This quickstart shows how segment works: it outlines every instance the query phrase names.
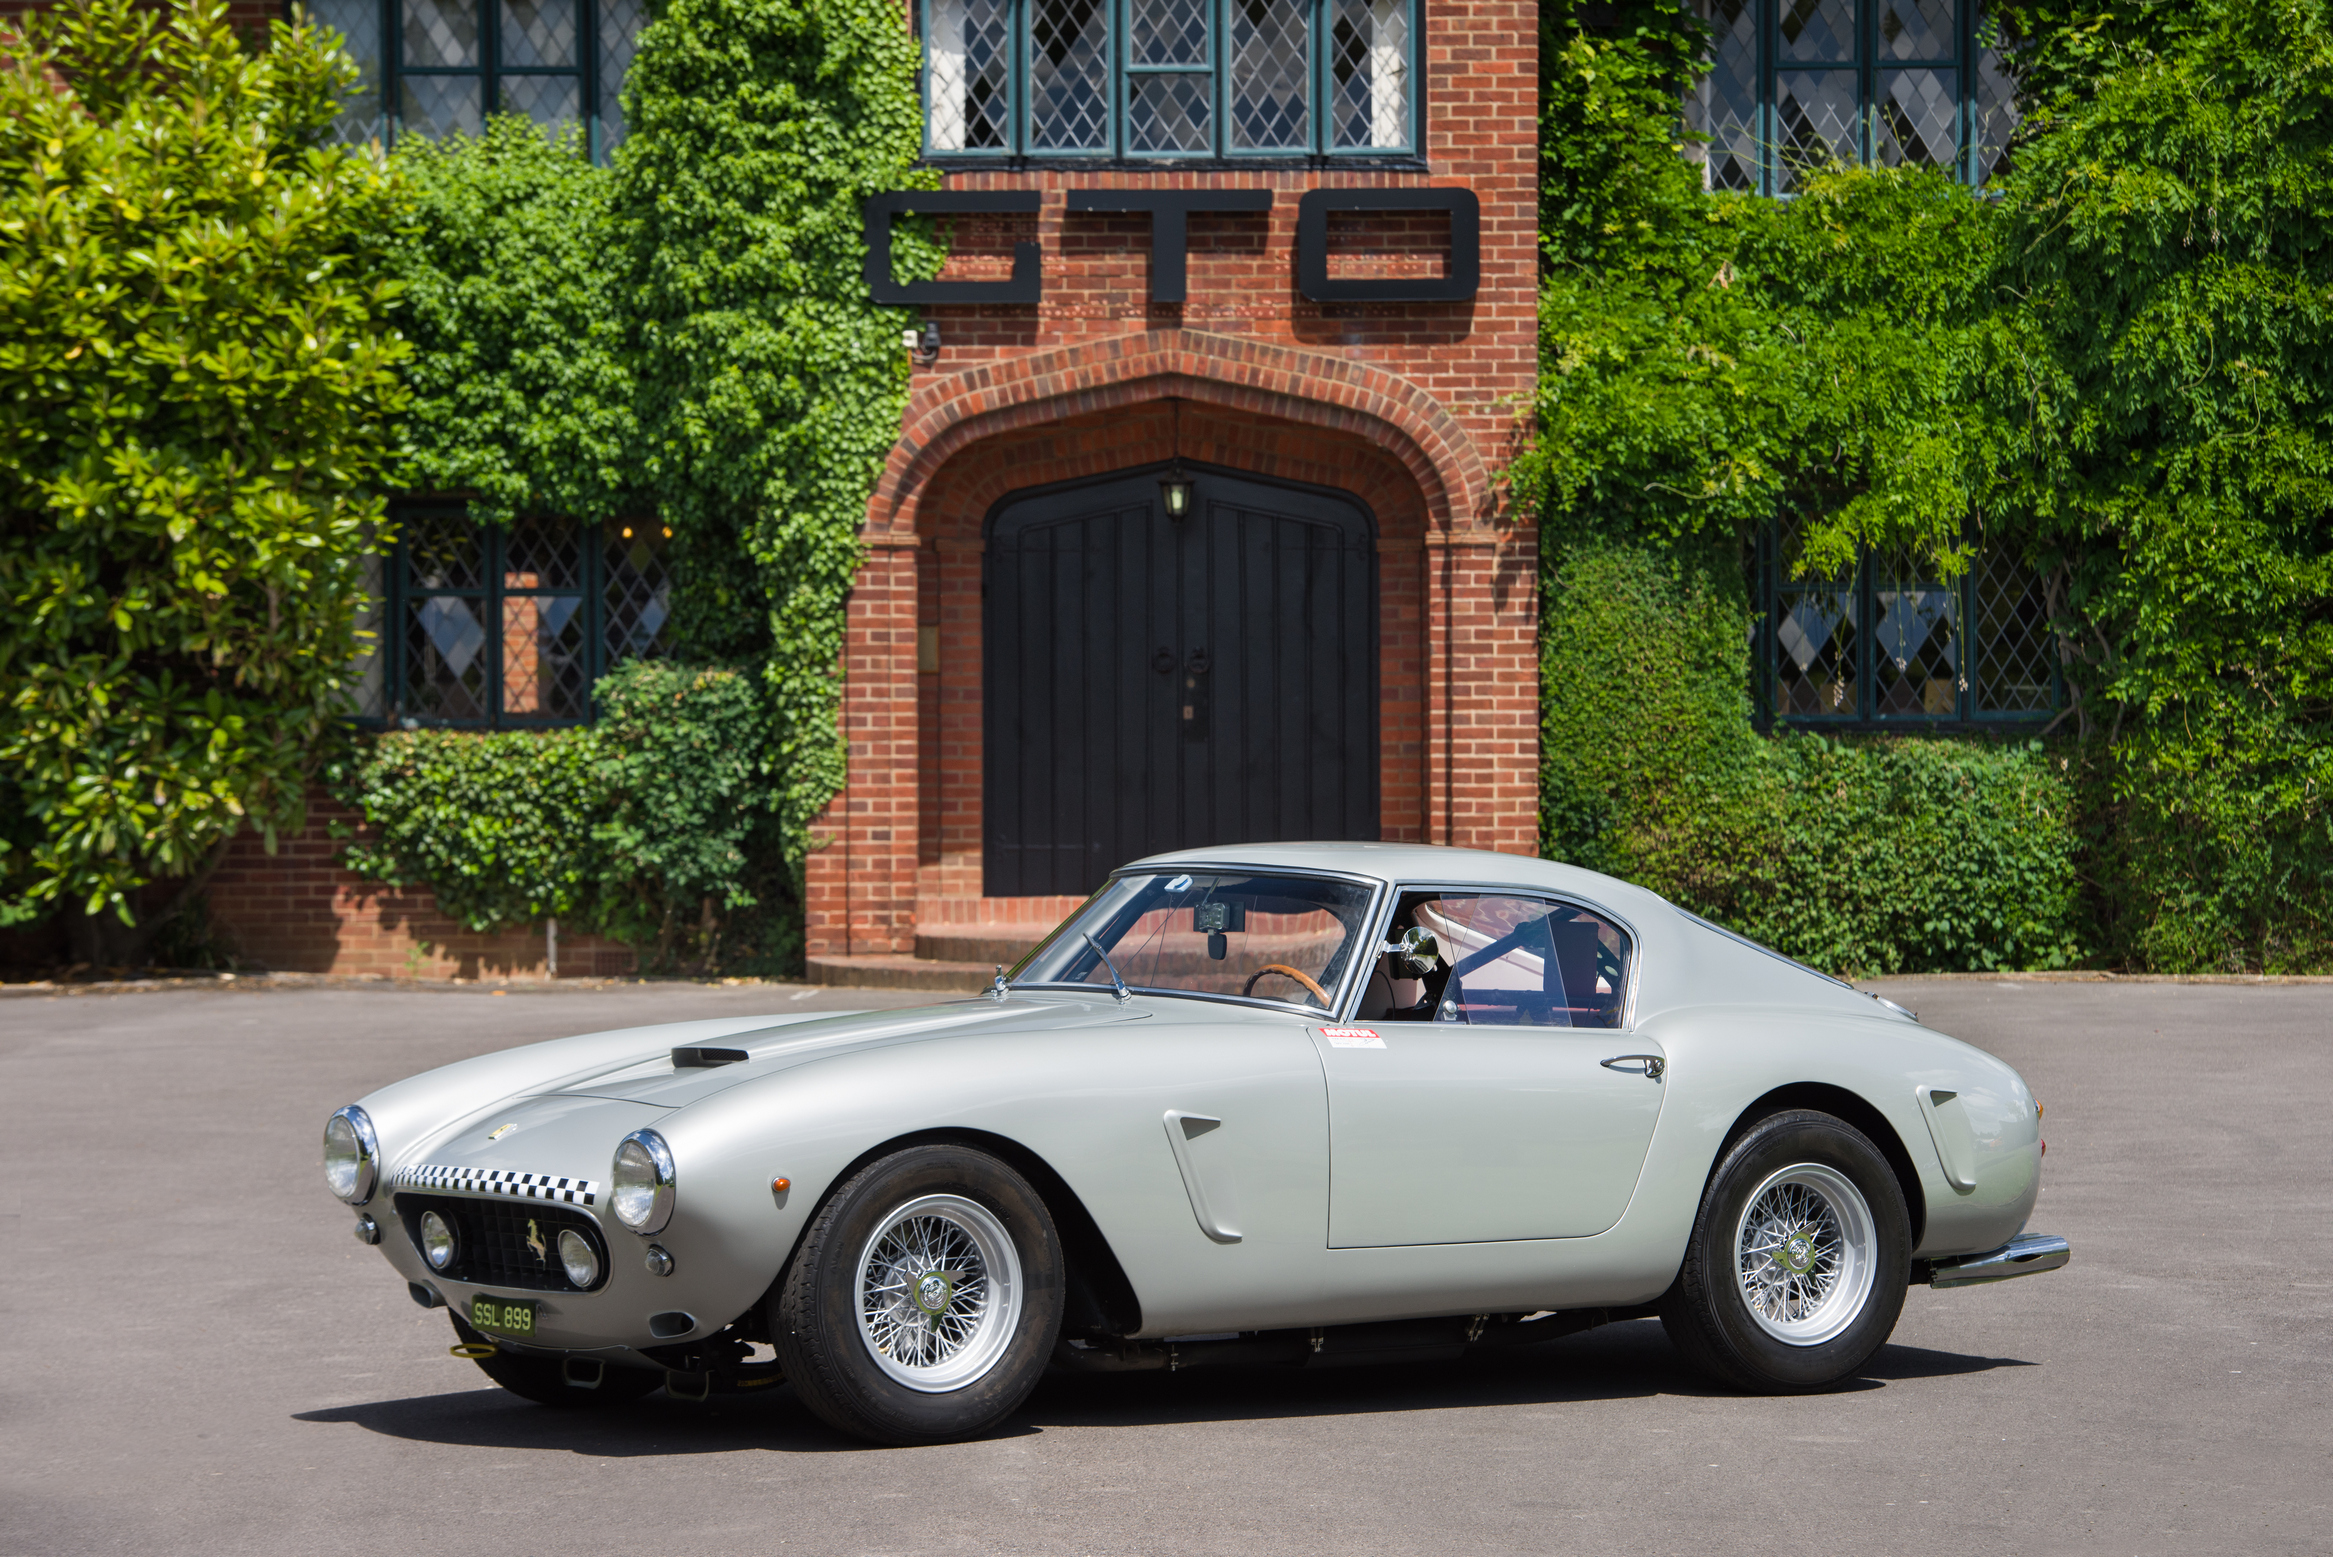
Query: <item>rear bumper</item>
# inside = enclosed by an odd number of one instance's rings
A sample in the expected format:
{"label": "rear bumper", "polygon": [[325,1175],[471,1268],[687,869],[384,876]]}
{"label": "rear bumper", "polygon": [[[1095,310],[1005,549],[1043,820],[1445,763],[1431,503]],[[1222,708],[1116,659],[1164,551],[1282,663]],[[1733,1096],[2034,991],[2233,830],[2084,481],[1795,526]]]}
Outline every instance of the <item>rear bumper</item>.
{"label": "rear bumper", "polygon": [[1983,1253],[1948,1257],[1925,1262],[1929,1267],[1928,1283],[1937,1288],[1959,1287],[2005,1280],[2062,1268],[2070,1261],[2070,1243],[2063,1237],[2044,1234],[2021,1234],[1999,1249]]}

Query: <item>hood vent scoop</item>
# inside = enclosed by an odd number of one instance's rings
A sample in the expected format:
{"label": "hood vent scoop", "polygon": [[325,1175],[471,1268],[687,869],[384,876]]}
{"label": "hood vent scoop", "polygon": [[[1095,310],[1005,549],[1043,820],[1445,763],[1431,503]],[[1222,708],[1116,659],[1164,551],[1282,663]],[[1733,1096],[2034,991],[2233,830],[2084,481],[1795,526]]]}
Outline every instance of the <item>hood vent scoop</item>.
{"label": "hood vent scoop", "polygon": [[747,1050],[730,1048],[689,1046],[672,1048],[671,1061],[674,1069],[709,1068],[748,1061],[750,1056]]}

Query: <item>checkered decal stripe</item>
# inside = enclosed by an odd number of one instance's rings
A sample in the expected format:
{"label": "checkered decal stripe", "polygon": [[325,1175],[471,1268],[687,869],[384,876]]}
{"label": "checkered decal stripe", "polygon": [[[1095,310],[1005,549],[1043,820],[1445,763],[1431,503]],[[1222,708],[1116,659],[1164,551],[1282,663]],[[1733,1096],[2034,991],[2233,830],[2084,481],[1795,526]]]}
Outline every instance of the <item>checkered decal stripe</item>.
{"label": "checkered decal stripe", "polygon": [[415,1165],[399,1170],[394,1179],[395,1188],[422,1189],[589,1206],[595,1205],[600,1186],[590,1179],[443,1165]]}

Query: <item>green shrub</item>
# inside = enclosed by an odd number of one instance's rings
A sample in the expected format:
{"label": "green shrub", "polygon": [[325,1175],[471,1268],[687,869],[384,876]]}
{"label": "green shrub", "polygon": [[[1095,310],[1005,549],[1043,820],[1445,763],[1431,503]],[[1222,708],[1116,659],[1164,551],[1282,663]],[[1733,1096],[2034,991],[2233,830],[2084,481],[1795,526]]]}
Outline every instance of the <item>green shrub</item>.
{"label": "green shrub", "polygon": [[610,803],[596,834],[611,863],[597,919],[604,932],[646,948],[649,965],[778,972],[799,968],[798,902],[778,841],[771,712],[754,674],[736,669],[694,669],[657,661],[633,661],[599,681],[598,776]]}
{"label": "green shrub", "polygon": [[349,67],[319,32],[278,22],[261,51],[241,41],[217,0],[153,9],[124,0],[86,0],[21,15],[0,63],[0,925],[65,909],[74,939],[118,943],[81,959],[134,961],[143,933],[119,935],[155,882],[192,878],[246,824],[268,840],[302,823],[306,782],[337,732],[382,504],[372,491],[390,449],[403,347],[391,326],[375,236],[395,221],[395,188],[373,154],[321,145]]}
{"label": "green shrub", "polygon": [[768,708],[751,671],[633,660],[604,677],[593,690],[603,716],[590,727],[539,732],[397,731],[376,738],[347,766],[341,789],[367,826],[344,856],[351,870],[393,885],[430,887],[443,911],[471,929],[490,932],[557,916],[574,928],[633,943],[650,970],[789,972],[799,968],[798,906],[774,835]]}
{"label": "green shrub", "polygon": [[1726,546],[1651,547],[1604,541],[1550,551],[1543,592],[1542,842],[1547,855],[1625,877],[1797,959],[1844,974],[2064,966],[2078,958],[2075,788],[2069,769],[2034,742],[1759,735],[1749,725],[1745,603],[1739,560]]}
{"label": "green shrub", "polygon": [[363,814],[369,832],[345,852],[349,869],[395,886],[430,888],[441,910],[473,930],[490,931],[555,917],[581,922],[592,916],[612,863],[599,836],[610,806],[599,780],[600,753],[590,729],[491,733],[423,729],[389,732],[368,744],[350,764],[343,793]]}

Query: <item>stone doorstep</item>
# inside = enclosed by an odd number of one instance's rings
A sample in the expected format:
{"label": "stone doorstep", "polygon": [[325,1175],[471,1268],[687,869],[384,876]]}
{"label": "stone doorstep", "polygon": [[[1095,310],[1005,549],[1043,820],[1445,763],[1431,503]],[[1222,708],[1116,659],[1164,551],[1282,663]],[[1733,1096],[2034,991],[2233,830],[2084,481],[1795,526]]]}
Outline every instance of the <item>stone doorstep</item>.
{"label": "stone doorstep", "polygon": [[991,965],[964,961],[948,961],[896,954],[884,955],[814,956],[807,959],[806,976],[812,984],[852,987],[927,990],[937,993],[969,994],[989,987],[995,971]]}
{"label": "stone doorstep", "polygon": [[920,959],[976,964],[993,969],[995,965],[1012,966],[1056,926],[1052,922],[919,925],[915,946],[915,956]]}

